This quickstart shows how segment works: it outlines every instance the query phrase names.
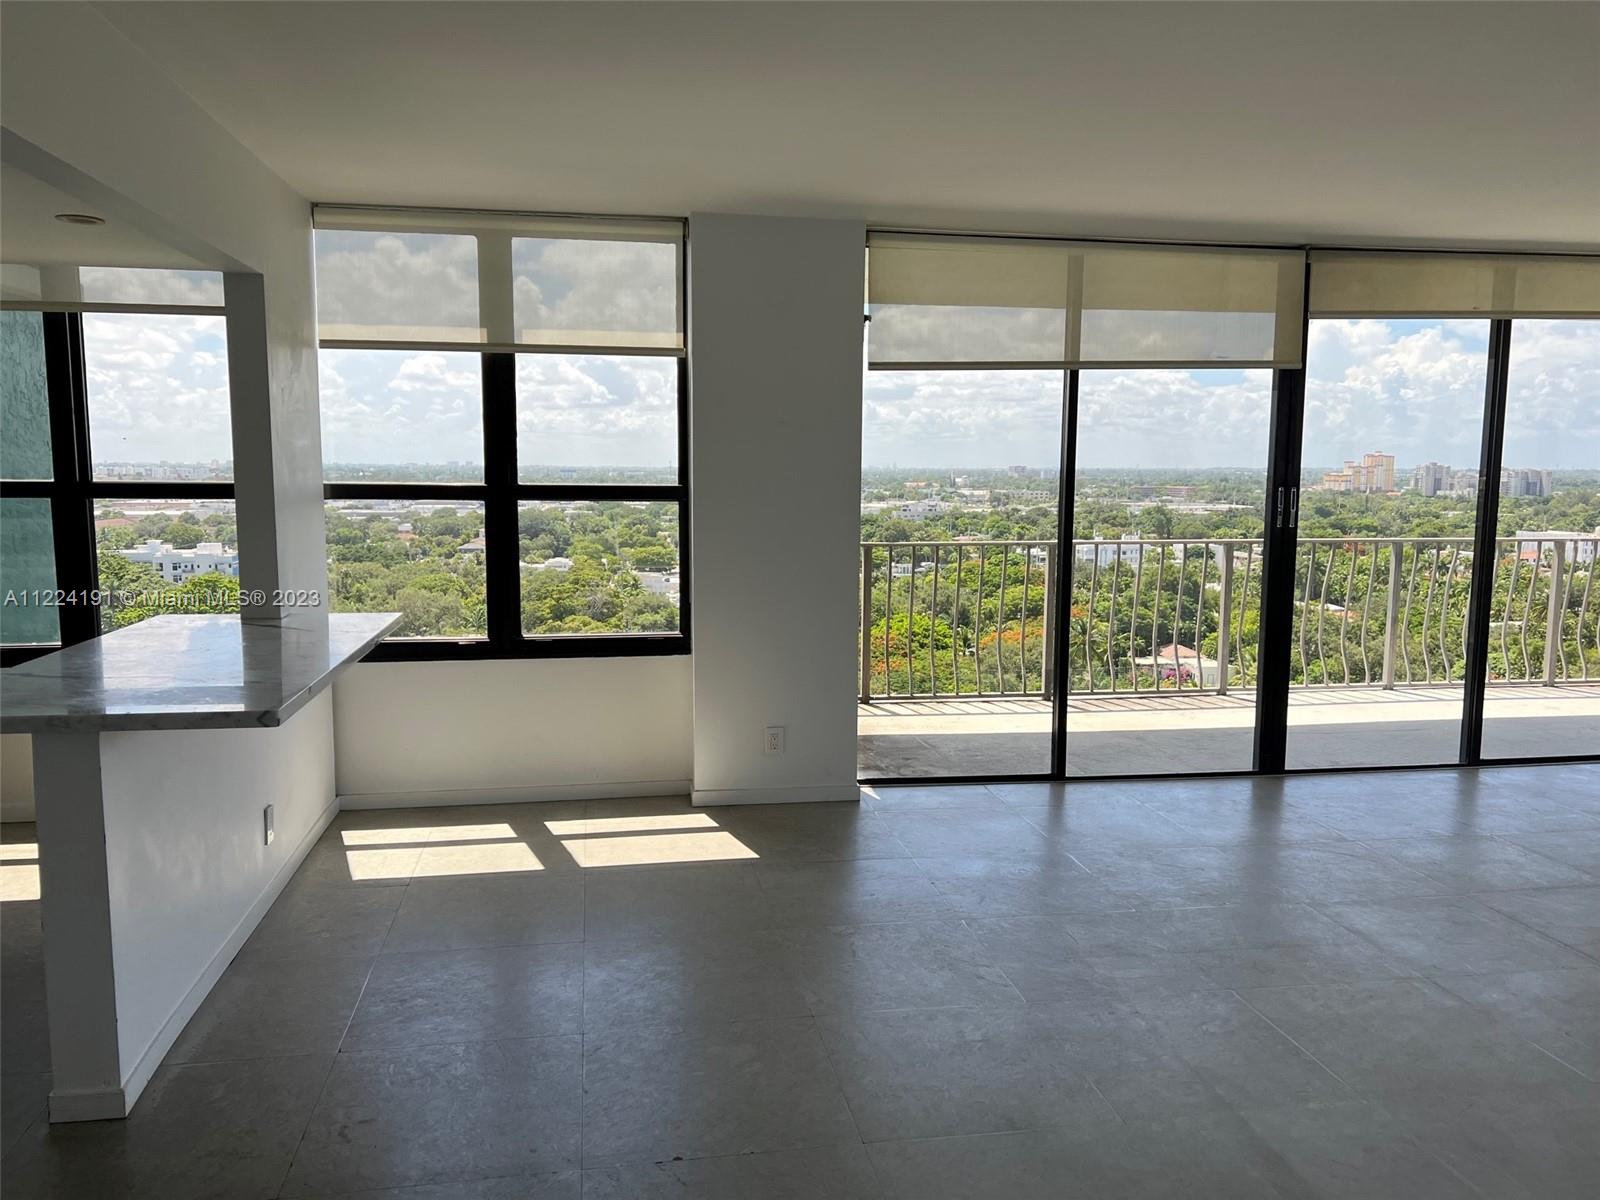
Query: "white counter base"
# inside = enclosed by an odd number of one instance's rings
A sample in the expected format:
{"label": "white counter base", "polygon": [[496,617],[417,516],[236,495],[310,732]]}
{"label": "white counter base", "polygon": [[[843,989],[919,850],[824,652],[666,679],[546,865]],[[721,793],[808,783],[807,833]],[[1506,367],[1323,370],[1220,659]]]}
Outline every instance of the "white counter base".
{"label": "white counter base", "polygon": [[[278,727],[253,729],[34,734],[45,973],[53,1074],[50,1109],[52,1123],[125,1117],[184,1027],[335,815],[331,695],[322,693]],[[274,804],[278,834],[270,846],[263,844],[262,808]]]}

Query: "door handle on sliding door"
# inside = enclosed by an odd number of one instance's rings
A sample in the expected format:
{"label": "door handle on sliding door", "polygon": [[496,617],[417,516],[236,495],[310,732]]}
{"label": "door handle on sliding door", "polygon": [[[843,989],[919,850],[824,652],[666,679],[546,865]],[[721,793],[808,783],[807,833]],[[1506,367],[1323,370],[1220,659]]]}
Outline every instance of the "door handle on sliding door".
{"label": "door handle on sliding door", "polygon": [[1297,528],[1298,518],[1299,486],[1294,486],[1290,492],[1289,519],[1289,528],[1293,529]]}
{"label": "door handle on sliding door", "polygon": [[1282,528],[1284,524],[1285,510],[1285,488],[1281,486],[1276,489],[1275,523],[1275,527]]}

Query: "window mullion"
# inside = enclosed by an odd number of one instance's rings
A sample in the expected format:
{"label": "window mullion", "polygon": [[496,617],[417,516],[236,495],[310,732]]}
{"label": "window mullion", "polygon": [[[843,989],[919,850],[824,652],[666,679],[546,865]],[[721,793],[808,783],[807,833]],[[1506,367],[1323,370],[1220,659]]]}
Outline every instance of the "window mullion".
{"label": "window mullion", "polygon": [[93,509],[89,489],[91,473],[81,314],[49,313],[43,317],[54,481],[51,506],[57,586],[77,599],[59,609],[61,644],[65,646],[88,640],[99,634],[98,610],[84,595],[97,587],[97,567],[93,528]]}
{"label": "window mullion", "polygon": [[517,453],[515,356],[508,353],[484,353],[482,368],[484,452],[484,474],[488,492],[485,508],[485,565],[488,639],[501,652],[508,652],[521,640],[521,590],[517,517]]}

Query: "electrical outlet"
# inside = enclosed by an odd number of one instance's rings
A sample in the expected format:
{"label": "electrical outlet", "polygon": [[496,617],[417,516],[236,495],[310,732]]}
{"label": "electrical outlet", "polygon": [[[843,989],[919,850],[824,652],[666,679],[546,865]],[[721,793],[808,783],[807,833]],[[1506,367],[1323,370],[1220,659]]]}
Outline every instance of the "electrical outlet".
{"label": "electrical outlet", "polygon": [[764,753],[768,755],[783,754],[785,747],[785,728],[781,726],[766,727]]}
{"label": "electrical outlet", "polygon": [[263,829],[264,845],[271,845],[275,838],[274,806],[270,804],[263,808]]}

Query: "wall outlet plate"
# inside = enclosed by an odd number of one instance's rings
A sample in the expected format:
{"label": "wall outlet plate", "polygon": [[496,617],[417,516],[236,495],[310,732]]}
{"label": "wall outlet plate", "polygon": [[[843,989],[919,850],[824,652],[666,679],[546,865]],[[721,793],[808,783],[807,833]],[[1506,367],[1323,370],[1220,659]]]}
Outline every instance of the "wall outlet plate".
{"label": "wall outlet plate", "polygon": [[765,728],[764,753],[768,755],[783,754],[785,747],[785,728],[781,726],[772,726]]}
{"label": "wall outlet plate", "polygon": [[264,845],[271,845],[275,838],[274,811],[274,806],[268,803],[263,810],[263,831]]}

